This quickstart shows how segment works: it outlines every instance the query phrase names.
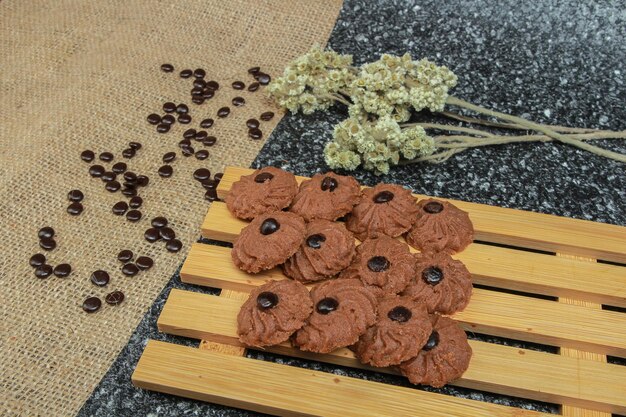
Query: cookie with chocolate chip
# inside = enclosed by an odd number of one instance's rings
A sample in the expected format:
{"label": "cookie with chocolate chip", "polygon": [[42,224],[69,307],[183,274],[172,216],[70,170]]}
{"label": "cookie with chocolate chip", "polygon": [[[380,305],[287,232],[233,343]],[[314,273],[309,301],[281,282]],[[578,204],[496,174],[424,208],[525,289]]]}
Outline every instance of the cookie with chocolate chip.
{"label": "cookie with chocolate chip", "polygon": [[246,272],[257,273],[263,270],[270,269],[282,263],[296,252],[305,238],[306,229],[304,220],[299,216],[293,213],[280,211],[257,216],[248,226],[241,230],[241,234],[235,239],[231,256],[235,265]]}
{"label": "cookie with chocolate chip", "polygon": [[310,293],[313,301],[313,311],[302,328],[292,338],[292,343],[301,350],[322,353],[328,353],[336,349],[354,344],[366,330],[370,326],[376,322],[377,301],[375,296],[366,288],[361,281],[354,279],[336,279],[317,284]]}
{"label": "cookie with chocolate chip", "polygon": [[350,265],[355,253],[355,240],[353,235],[347,230],[343,224],[326,220],[314,220],[306,225],[306,236],[302,244],[295,254],[288,259],[282,267],[285,275],[302,282],[313,282],[334,276]]}
{"label": "cookie with chocolate chip", "polygon": [[230,212],[237,217],[243,219],[251,219],[259,215],[267,213],[281,210],[288,207],[299,189],[294,175],[278,168],[272,167],[266,167],[255,171],[250,175],[242,176],[239,181],[234,183],[226,197],[225,202]]}
{"label": "cookie with chocolate chip", "polygon": [[300,185],[299,190],[291,205],[290,210],[300,215],[307,221],[318,219],[334,220],[349,213],[357,202],[361,192],[358,182],[352,177],[339,175],[332,172],[314,175],[311,179],[303,181]]}
{"label": "cookie with chocolate chip", "polygon": [[426,305],[430,313],[436,312],[447,315],[463,310],[469,302],[472,292],[472,279],[470,273],[461,261],[452,259],[450,255],[442,252],[434,254],[415,254],[417,261],[415,271],[415,275],[402,294]]}
{"label": "cookie with chocolate chip", "polygon": [[257,347],[276,345],[286,341],[293,333],[301,328],[312,311],[313,305],[307,289],[303,284],[290,280],[285,279],[280,281],[271,281],[253,290],[246,302],[242,305],[237,318],[237,333],[241,342],[248,346]]}
{"label": "cookie with chocolate chip", "polygon": [[367,330],[354,347],[355,355],[363,363],[378,367],[384,367],[399,364],[415,357],[427,341],[432,329],[432,325],[425,306],[409,298],[392,295],[379,300],[377,322]]}
{"label": "cookie with chocolate chip", "polygon": [[384,235],[395,237],[402,235],[409,230],[416,220],[416,215],[418,211],[416,200],[412,195],[410,191],[398,185],[388,184],[378,184],[377,186],[364,190],[358,204],[353,209],[346,222],[347,227],[360,241],[369,238],[374,238]]}
{"label": "cookie with chocolate chip", "polygon": [[438,388],[461,377],[468,367],[472,354],[472,350],[467,340],[466,334],[453,319],[436,315],[430,315],[433,329],[426,343],[416,357],[400,364],[400,372],[408,378],[411,383],[428,385]]}
{"label": "cookie with chocolate chip", "polygon": [[415,259],[404,242],[399,241],[388,236],[383,235],[374,239],[367,239],[357,247],[355,258],[348,268],[340,274],[340,278],[351,278],[360,280],[377,296],[398,294],[405,289],[415,273]]}
{"label": "cookie with chocolate chip", "polygon": [[423,252],[438,252],[457,253],[463,250],[473,241],[474,229],[468,213],[445,201],[433,199],[426,199],[418,202],[418,212],[415,223],[406,236],[407,243]]}

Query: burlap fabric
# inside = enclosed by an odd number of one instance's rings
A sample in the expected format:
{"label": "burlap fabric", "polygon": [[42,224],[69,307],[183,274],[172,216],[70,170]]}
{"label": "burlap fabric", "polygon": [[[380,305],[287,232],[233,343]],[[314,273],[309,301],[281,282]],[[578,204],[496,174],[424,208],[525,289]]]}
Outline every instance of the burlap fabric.
{"label": "burlap fabric", "polygon": [[[0,415],[47,416],[74,415],[113,361],[150,304],[183,259],[184,253],[199,235],[199,227],[208,207],[202,187],[191,177],[195,169],[206,166],[215,173],[228,164],[248,166],[263,144],[249,139],[244,121],[270,109],[277,112],[277,118],[261,126],[266,138],[281,117],[261,91],[240,93],[248,102],[224,120],[215,118],[216,110],[237,95],[230,85],[233,80],[252,81],[246,70],[258,64],[270,74],[278,74],[290,59],[304,52],[315,43],[325,44],[341,6],[340,0],[310,1],[150,1],[146,0],[92,1],[77,0],[41,1],[0,1],[0,206],[2,252],[0,258]],[[124,196],[105,192],[102,181],[90,178],[79,156],[83,149],[114,152],[116,161],[122,161],[121,152],[131,140],[144,144],[134,159],[127,160],[130,170],[150,176],[150,185],[142,190],[144,219],[134,224],[111,214],[111,207]],[[186,128],[195,127],[206,116],[217,120],[211,131],[219,140],[206,161],[178,156],[171,179],[161,179],[156,172],[166,151],[178,151],[177,144]],[[37,229],[48,224],[56,229],[58,248],[47,255],[52,265],[68,261],[75,269],[70,278],[36,279],[27,261],[31,255],[39,251]],[[186,126],[177,124],[170,133],[161,136],[146,121],[147,114],[159,111],[164,101],[188,102],[194,122]],[[223,86],[214,99],[200,107],[190,102],[190,81],[177,77],[181,68],[206,68],[208,79],[215,79]],[[167,253],[163,243],[149,244],[142,238],[152,216],[167,216],[185,247],[180,254]],[[116,255],[122,248],[153,257],[155,267],[132,278],[122,276]],[[119,307],[106,306],[91,316],[80,310],[83,299],[89,295],[103,296],[116,288],[124,291],[128,299]],[[67,215],[67,192],[75,187],[85,192],[84,213],[77,218]],[[107,288],[97,288],[88,281],[94,269],[107,269],[113,278]],[[177,67],[174,74],[161,73],[159,66],[167,61]]]}

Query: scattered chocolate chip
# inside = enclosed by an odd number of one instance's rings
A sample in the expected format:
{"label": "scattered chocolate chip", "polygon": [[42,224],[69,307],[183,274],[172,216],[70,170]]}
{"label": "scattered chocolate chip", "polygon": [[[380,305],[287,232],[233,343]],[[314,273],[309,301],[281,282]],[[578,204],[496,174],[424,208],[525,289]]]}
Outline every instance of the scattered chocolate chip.
{"label": "scattered chocolate chip", "polygon": [[113,180],[114,181],[110,181],[105,184],[105,189],[110,192],[116,192],[121,188],[121,184],[117,181]]}
{"label": "scattered chocolate chip", "polygon": [[159,229],[160,238],[166,241],[170,241],[176,237],[176,235],[173,229],[169,227],[166,226]]}
{"label": "scattered chocolate chip", "polygon": [[256,140],[260,140],[262,138],[263,134],[261,130],[257,128],[253,128],[248,130],[248,136],[252,139]]}
{"label": "scattered chocolate chip", "polygon": [[236,96],[238,97],[234,97],[231,102],[234,106],[239,107],[243,106],[245,103],[245,99],[242,97]]}
{"label": "scattered chocolate chip", "polygon": [[117,178],[117,174],[111,171],[106,171],[100,177],[103,182],[107,182],[115,180]]}
{"label": "scattered chocolate chip", "polygon": [[149,115],[148,114],[147,119],[148,123],[152,125],[156,125],[160,123],[161,121],[161,116],[155,113],[153,113]]}
{"label": "scattered chocolate chip", "polygon": [[214,146],[217,140],[218,139],[214,136],[207,136],[209,137],[205,138],[202,142],[204,145],[209,147]]}
{"label": "scattered chocolate chip", "polygon": [[274,178],[273,174],[272,174],[268,172],[264,172],[259,174],[253,180],[257,183],[263,183],[267,181],[269,181]]}
{"label": "scattered chocolate chip", "polygon": [[206,75],[206,71],[203,69],[199,68],[194,70],[193,74],[195,78],[204,78]]}
{"label": "scattered chocolate chip", "polygon": [[160,217],[156,217],[151,220],[151,225],[155,228],[160,228],[164,227],[168,225],[168,221],[167,218],[159,216]]}
{"label": "scattered chocolate chip", "polygon": [[81,154],[81,159],[86,162],[92,162],[95,157],[95,155],[93,151],[89,150],[84,150]]}
{"label": "scattered chocolate chip", "polygon": [[179,123],[184,124],[188,124],[192,121],[192,117],[188,114],[180,114],[177,119]]}
{"label": "scattered chocolate chip", "polygon": [[84,196],[84,194],[79,190],[76,189],[69,192],[68,193],[68,200],[75,202],[79,202],[83,200]]}
{"label": "scattered chocolate chip", "polygon": [[245,89],[245,84],[241,81],[236,81],[231,84],[233,89],[237,90],[241,90]]}
{"label": "scattered chocolate chip", "polygon": [[207,189],[207,191],[205,193],[205,199],[210,202],[217,201],[218,199],[217,193],[216,189]]}
{"label": "scattered chocolate chip", "polygon": [[189,78],[193,75],[193,71],[189,69],[185,69],[181,71],[179,75],[180,75],[181,78]]}
{"label": "scattered chocolate chip", "polygon": [[63,278],[67,277],[71,274],[72,270],[72,269],[71,265],[67,263],[57,265],[54,269],[53,272],[56,277]]}
{"label": "scattered chocolate chip", "polygon": [[158,170],[158,174],[163,178],[168,178],[172,176],[173,172],[173,168],[169,165],[162,165]]}
{"label": "scattered chocolate chip", "polygon": [[133,142],[129,142],[128,146],[136,151],[142,148],[142,144],[138,142],[132,141]]}
{"label": "scattered chocolate chip", "polygon": [[186,138],[184,139],[182,139],[178,144],[180,148],[181,148],[192,145],[190,139]]}
{"label": "scattered chocolate chip", "polygon": [[73,216],[75,216],[79,215],[83,212],[84,208],[81,202],[73,202],[66,208],[67,213]]}
{"label": "scattered chocolate chip", "polygon": [[117,256],[117,258],[120,262],[124,263],[128,262],[133,259],[134,255],[132,251],[130,250],[125,249],[125,250],[120,251]]}
{"label": "scattered chocolate chip", "polygon": [[219,89],[219,83],[215,81],[209,81],[208,83],[207,81],[206,87],[210,89],[211,90],[215,91]]}
{"label": "scattered chocolate chip", "polygon": [[367,265],[369,270],[373,272],[381,272],[385,271],[390,267],[390,263],[388,259],[386,257],[382,256],[375,256],[371,258],[368,261]]}
{"label": "scattered chocolate chip", "polygon": [[113,205],[112,210],[113,214],[121,216],[121,215],[125,214],[128,209],[128,205],[127,203],[123,201],[119,201]]}
{"label": "scattered chocolate chip", "polygon": [[444,277],[443,271],[437,267],[432,266],[423,270],[422,275],[422,279],[428,284],[434,286],[440,283]]}
{"label": "scattered chocolate chip", "polygon": [[280,225],[278,221],[276,219],[272,218],[268,218],[261,224],[260,229],[260,233],[263,235],[268,235],[272,234],[276,232],[280,229]]}
{"label": "scattered chocolate chip", "polygon": [[323,234],[313,234],[306,239],[306,242],[307,246],[313,249],[317,249],[321,248],[323,242],[325,242],[326,238]]}
{"label": "scattered chocolate chip", "polygon": [[89,167],[89,173],[92,177],[96,178],[101,177],[101,176],[105,171],[104,167],[100,165],[94,165]]}
{"label": "scattered chocolate chip", "polygon": [[123,292],[119,291],[113,291],[105,296],[105,302],[108,304],[113,306],[118,305],[123,302],[125,297]]}
{"label": "scattered chocolate chip", "polygon": [[195,151],[193,147],[189,146],[182,146],[181,149],[181,154],[182,152],[183,156],[188,157],[194,155]]}
{"label": "scattered chocolate chip", "polygon": [[137,175],[137,185],[141,187],[146,187],[149,183],[149,177],[148,177],[144,175]]}
{"label": "scattered chocolate chip", "polygon": [[136,261],[136,265],[142,270],[147,270],[151,268],[153,266],[154,262],[151,257],[143,256],[139,256]]}
{"label": "scattered chocolate chip", "polygon": [[182,243],[179,239],[175,239],[168,241],[166,244],[166,249],[170,252],[179,252],[182,247]]}
{"label": "scattered chocolate chip", "polygon": [[270,111],[266,112],[265,112],[260,115],[260,119],[263,121],[267,121],[271,120],[274,116],[274,113]]}
{"label": "scattered chocolate chip", "polygon": [[195,79],[193,82],[194,89],[195,88],[204,89],[206,86],[206,81],[203,79]]}
{"label": "scattered chocolate chip", "polygon": [[136,150],[132,148],[127,148],[122,151],[122,156],[125,158],[129,159],[133,158],[136,154]]}
{"label": "scattered chocolate chip", "polygon": [[174,124],[176,120],[174,116],[170,114],[166,114],[162,119],[162,123],[165,124],[170,125]]}
{"label": "scattered chocolate chip", "polygon": [[42,227],[38,232],[38,237],[41,239],[46,238],[50,238],[54,237],[55,233],[54,229],[51,227]]}
{"label": "scattered chocolate chip", "polygon": [[186,130],[185,131],[183,134],[183,138],[188,139],[193,139],[196,135],[197,132],[196,129],[191,128]]}
{"label": "scattered chocolate chip", "polygon": [[142,216],[142,215],[141,211],[137,210],[131,210],[126,213],[126,217],[128,221],[132,222],[136,222],[140,220]]}
{"label": "scattered chocolate chip", "polygon": [[214,120],[210,118],[208,118],[203,120],[202,120],[200,124],[201,127],[206,129],[212,127],[214,123]]}
{"label": "scattered chocolate chip", "polygon": [[170,125],[162,123],[161,122],[158,126],[157,124],[157,132],[160,133],[167,133],[170,129]]}
{"label": "scattered chocolate chip", "polygon": [[322,180],[321,185],[321,190],[324,191],[328,191],[332,192],[337,188],[338,184],[336,180],[334,178],[327,176]]}
{"label": "scattered chocolate chip", "polygon": [[174,68],[172,64],[162,64],[161,66],[161,70],[164,72],[169,73],[174,71]]}
{"label": "scattered chocolate chip", "polygon": [[248,73],[253,75],[258,73],[260,71],[260,67],[259,66],[255,66],[248,69]]}
{"label": "scattered chocolate chip", "polygon": [[35,268],[42,265],[46,263],[46,257],[42,254],[37,253],[32,256],[29,260],[29,265],[34,268]]}
{"label": "scattered chocolate chip", "polygon": [[[190,93],[193,99],[195,96],[196,98],[198,97],[202,98],[203,92],[203,88],[199,86],[196,86],[190,90]],[[196,83],[194,80],[194,84]]]}
{"label": "scattered chocolate chip", "polygon": [[44,264],[37,267],[36,268],[34,272],[36,277],[42,279],[48,278],[53,272],[53,267],[47,264]]}
{"label": "scattered chocolate chip", "polygon": [[338,301],[335,299],[330,297],[326,297],[318,302],[316,306],[316,311],[320,314],[325,315],[330,313],[338,308]]}
{"label": "scattered chocolate chip", "polygon": [[136,174],[135,173],[131,171],[128,171],[124,173],[123,177],[126,182],[131,183],[136,183],[138,178]]}
{"label": "scattered chocolate chip", "polygon": [[397,306],[388,312],[388,317],[390,320],[402,323],[407,322],[413,316],[410,310],[403,306]]}
{"label": "scattered chocolate chip", "polygon": [[268,74],[259,72],[255,75],[255,79],[262,85],[268,85],[271,81],[271,76]]}
{"label": "scattered chocolate chip", "polygon": [[90,279],[93,284],[101,287],[106,286],[109,282],[110,278],[109,273],[103,270],[96,270],[91,274]]}
{"label": "scattered chocolate chip", "polygon": [[224,174],[220,172],[219,172],[214,175],[215,180],[219,182],[222,178]]}
{"label": "scattered chocolate chip", "polygon": [[259,127],[260,123],[257,119],[251,118],[246,121],[246,126],[250,129],[254,129]]}
{"label": "scattered chocolate chip", "polygon": [[160,235],[158,229],[154,228],[149,228],[151,229],[147,229],[144,233],[144,237],[148,242],[153,243],[160,239]]}
{"label": "scattered chocolate chip", "polygon": [[433,201],[426,204],[423,208],[427,213],[434,214],[441,212],[443,210],[443,206],[441,203]]}
{"label": "scattered chocolate chip", "polygon": [[205,98],[201,96],[193,96],[192,98],[192,102],[195,104],[200,105],[204,103],[205,102]]}
{"label": "scattered chocolate chip", "polygon": [[130,184],[128,185],[122,189],[121,193],[125,196],[128,197],[133,197],[137,196],[137,190],[134,185],[127,183],[124,184]]}
{"label": "scattered chocolate chip", "polygon": [[109,162],[113,160],[114,158],[113,154],[109,152],[103,152],[99,154],[99,159],[104,162]]}
{"label": "scattered chocolate chip", "polygon": [[208,179],[201,182],[201,183],[204,188],[208,190],[214,189],[218,188],[217,187],[218,182],[212,179]]}
{"label": "scattered chocolate chip", "polygon": [[437,331],[433,330],[427,342],[422,348],[422,350],[427,351],[429,351],[433,349],[438,345],[439,341],[439,335]]}
{"label": "scattered chocolate chip", "polygon": [[253,82],[248,86],[248,90],[249,92],[253,92],[257,91],[260,87],[260,84],[257,82]]}
{"label": "scattered chocolate chip", "polygon": [[196,151],[195,154],[196,159],[200,160],[204,160],[208,158],[209,156],[209,151],[207,150],[198,150],[200,151]]}
{"label": "scattered chocolate chip", "polygon": [[187,105],[182,103],[176,107],[176,112],[179,114],[187,114],[189,111],[189,109]]}
{"label": "scattered chocolate chip", "polygon": [[137,196],[133,196],[129,201],[129,206],[134,209],[137,209],[141,207],[143,202],[143,200],[141,197]]}
{"label": "scattered chocolate chip", "polygon": [[139,268],[133,263],[126,263],[122,268],[121,270],[124,275],[129,276],[135,276],[139,272]]}
{"label": "scattered chocolate chip", "polygon": [[50,251],[56,248],[56,241],[52,238],[41,238],[39,242],[40,247],[46,251]]}
{"label": "scattered chocolate chip", "polygon": [[87,297],[89,298],[85,299],[82,305],[82,309],[86,312],[89,313],[93,313],[99,310],[102,304],[100,299],[96,297]]}
{"label": "scattered chocolate chip", "polygon": [[208,100],[214,97],[215,92],[216,91],[209,88],[205,88],[202,92],[202,96],[203,100]]}
{"label": "scattered chocolate chip", "polygon": [[394,196],[393,192],[387,191],[383,191],[376,194],[373,199],[374,203],[378,204],[385,203],[386,203],[393,200]]}
{"label": "scattered chocolate chip", "polygon": [[221,118],[223,118],[227,117],[230,113],[230,108],[225,106],[225,107],[220,108],[217,113],[217,116]]}
{"label": "scattered chocolate chip", "polygon": [[[177,107],[175,103],[171,102],[165,102],[162,107],[163,111],[167,113],[171,113],[175,112],[176,108]],[[162,120],[164,120],[166,116],[164,116]]]}
{"label": "scattered chocolate chip", "polygon": [[193,139],[197,141],[202,141],[208,137],[208,133],[206,131],[202,130],[199,131],[198,130],[193,138]]}
{"label": "scattered chocolate chip", "polygon": [[279,301],[279,297],[274,292],[261,292],[257,297],[257,307],[261,310],[265,310],[273,308],[277,305]]}
{"label": "scattered chocolate chip", "polygon": [[114,173],[119,174],[124,173],[127,169],[127,164],[123,162],[119,162],[115,164],[111,168]]}
{"label": "scattered chocolate chip", "polygon": [[200,168],[193,172],[193,178],[199,181],[203,181],[210,178],[211,174],[210,172],[211,171],[206,168]]}

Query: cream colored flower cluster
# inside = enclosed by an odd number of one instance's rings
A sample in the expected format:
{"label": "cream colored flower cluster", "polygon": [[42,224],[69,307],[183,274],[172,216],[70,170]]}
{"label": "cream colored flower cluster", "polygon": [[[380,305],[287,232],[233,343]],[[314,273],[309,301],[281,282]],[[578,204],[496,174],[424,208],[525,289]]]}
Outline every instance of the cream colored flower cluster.
{"label": "cream colored flower cluster", "polygon": [[301,111],[305,114],[309,114],[317,110],[325,110],[333,105],[339,90],[345,90],[355,77],[351,66],[352,62],[352,56],[338,54],[332,51],[325,51],[318,47],[313,47],[308,53],[299,57],[290,63],[282,75],[272,82],[269,87],[269,94],[275,98],[280,105],[295,113]]}
{"label": "cream colored flower cluster", "polygon": [[391,116],[383,116],[374,121],[366,121],[362,123],[352,117],[335,126],[333,135],[334,140],[327,144],[324,151],[326,163],[333,169],[341,168],[352,171],[362,164],[364,168],[380,174],[388,173],[390,166],[398,163],[401,157],[408,159],[412,159],[433,153],[435,149],[433,138],[427,136],[425,130],[419,126],[403,129]]}

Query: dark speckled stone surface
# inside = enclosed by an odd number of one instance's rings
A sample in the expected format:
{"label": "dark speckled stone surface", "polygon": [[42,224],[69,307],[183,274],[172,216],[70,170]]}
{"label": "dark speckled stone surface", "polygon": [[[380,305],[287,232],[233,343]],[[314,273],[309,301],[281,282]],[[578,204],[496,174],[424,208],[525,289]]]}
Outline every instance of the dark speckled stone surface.
{"label": "dark speckled stone surface", "polygon": [[[581,2],[572,0],[533,2],[505,1],[364,1],[350,0],[345,3],[329,43],[338,52],[354,54],[357,64],[375,59],[383,52],[399,54],[409,51],[416,57],[427,57],[450,67],[459,77],[459,84],[452,94],[471,102],[545,123],[620,130],[626,129],[626,87],[624,83],[626,52],[626,23],[623,2]],[[388,176],[378,177],[362,171],[354,173],[360,181],[370,185],[380,181],[401,183],[421,193],[617,224],[626,225],[626,169],[624,165],[561,144],[545,143],[482,148],[462,153],[439,165],[422,164],[393,169]],[[135,389],[130,383],[130,376],[148,338],[187,344],[196,342],[162,335],[156,329],[156,320],[171,287],[185,287],[175,275],[134,333],[128,344],[80,412],[80,416],[244,416],[257,414]],[[269,138],[254,165],[276,165],[302,176],[326,170],[322,155],[323,146],[331,138],[332,126],[347,116],[344,108],[308,116],[288,115]],[[256,358],[405,386],[405,379],[258,353],[250,353]],[[558,406],[451,387],[447,387],[437,392],[556,413]],[[619,152],[626,152],[626,141],[605,141],[593,142]],[[516,342],[489,338],[495,342],[512,344]],[[546,347],[524,344],[529,348],[542,349]]]}

